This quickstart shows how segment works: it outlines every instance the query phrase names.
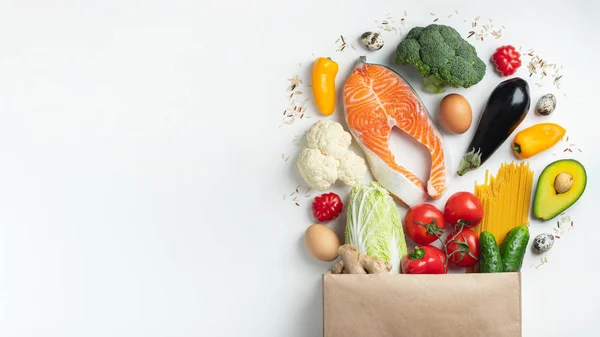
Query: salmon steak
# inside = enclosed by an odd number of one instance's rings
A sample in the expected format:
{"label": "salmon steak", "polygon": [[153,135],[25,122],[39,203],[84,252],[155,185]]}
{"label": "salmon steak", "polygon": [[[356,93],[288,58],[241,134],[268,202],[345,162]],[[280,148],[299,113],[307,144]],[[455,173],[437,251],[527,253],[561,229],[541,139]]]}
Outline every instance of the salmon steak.
{"label": "salmon steak", "polygon": [[[375,179],[392,194],[410,207],[424,202],[430,197],[437,200],[448,188],[448,167],[446,154],[443,145],[443,138],[424,105],[411,86],[397,73],[385,66],[365,63],[365,58],[361,57],[346,82],[344,89],[344,102],[345,118],[351,133],[365,152],[370,169]],[[394,155],[390,149],[390,135],[394,127],[397,127],[424,146],[431,156],[431,166],[428,180],[426,185],[414,174],[398,164]]]}

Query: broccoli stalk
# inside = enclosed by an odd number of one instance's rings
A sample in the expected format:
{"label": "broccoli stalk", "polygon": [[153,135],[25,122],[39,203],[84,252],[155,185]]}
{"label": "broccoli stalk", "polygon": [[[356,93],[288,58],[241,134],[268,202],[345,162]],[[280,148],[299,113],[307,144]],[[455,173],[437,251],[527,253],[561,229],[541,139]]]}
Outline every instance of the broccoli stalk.
{"label": "broccoli stalk", "polygon": [[434,75],[424,76],[424,89],[427,91],[434,93],[441,93],[445,92],[445,82],[439,79]]}
{"label": "broccoli stalk", "polygon": [[396,52],[396,63],[404,65],[413,64],[424,79],[424,89],[434,93],[444,92],[445,85],[467,88],[478,83],[483,77],[487,66],[477,55],[475,48],[462,38],[456,30],[448,26],[433,24],[425,27],[414,27],[408,34],[405,40],[399,43]]}

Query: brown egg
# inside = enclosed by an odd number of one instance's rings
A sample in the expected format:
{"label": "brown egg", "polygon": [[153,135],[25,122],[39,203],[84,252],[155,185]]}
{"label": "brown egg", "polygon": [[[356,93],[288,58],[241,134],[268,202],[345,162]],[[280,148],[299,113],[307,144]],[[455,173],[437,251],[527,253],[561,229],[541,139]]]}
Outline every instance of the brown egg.
{"label": "brown egg", "polygon": [[338,249],[340,245],[340,240],[334,231],[323,225],[319,224],[313,224],[305,231],[305,243],[312,256],[321,261],[332,261],[336,259],[338,255]]}
{"label": "brown egg", "polygon": [[466,98],[458,94],[449,94],[444,97],[440,103],[439,111],[441,123],[450,133],[461,134],[468,130],[472,121],[472,110],[470,105]]}

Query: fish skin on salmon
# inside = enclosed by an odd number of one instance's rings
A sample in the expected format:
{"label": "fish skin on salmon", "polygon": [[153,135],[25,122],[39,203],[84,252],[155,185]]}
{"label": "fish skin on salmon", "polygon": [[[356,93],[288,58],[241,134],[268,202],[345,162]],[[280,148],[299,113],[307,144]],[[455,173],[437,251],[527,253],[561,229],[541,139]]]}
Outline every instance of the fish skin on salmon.
{"label": "fish skin on salmon", "polygon": [[[344,104],[345,118],[351,133],[365,152],[370,169],[376,180],[392,194],[410,207],[423,203],[430,197],[437,200],[448,188],[448,164],[442,136],[419,97],[407,81],[391,69],[381,65],[365,63],[365,57],[361,57],[346,82],[344,89]],[[431,166],[430,175],[426,185],[411,172],[399,165],[390,149],[390,137],[393,127],[397,127],[426,147],[431,156]]]}

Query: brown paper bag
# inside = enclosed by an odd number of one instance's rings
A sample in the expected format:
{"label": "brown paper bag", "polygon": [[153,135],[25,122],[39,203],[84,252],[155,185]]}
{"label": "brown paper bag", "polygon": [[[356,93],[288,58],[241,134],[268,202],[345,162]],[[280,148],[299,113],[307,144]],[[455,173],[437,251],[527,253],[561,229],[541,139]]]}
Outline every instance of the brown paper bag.
{"label": "brown paper bag", "polygon": [[323,280],[323,295],[324,337],[379,337],[390,336],[423,337],[484,337],[521,337],[521,280],[520,273],[494,273],[490,274],[407,275],[339,275],[325,274]]}

